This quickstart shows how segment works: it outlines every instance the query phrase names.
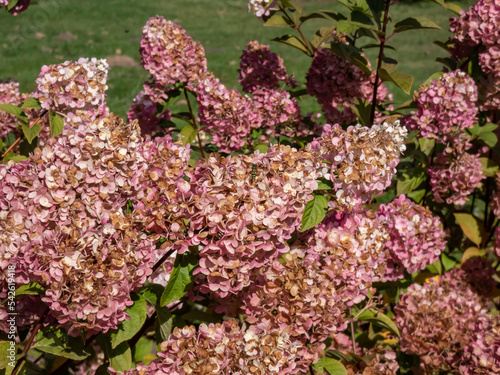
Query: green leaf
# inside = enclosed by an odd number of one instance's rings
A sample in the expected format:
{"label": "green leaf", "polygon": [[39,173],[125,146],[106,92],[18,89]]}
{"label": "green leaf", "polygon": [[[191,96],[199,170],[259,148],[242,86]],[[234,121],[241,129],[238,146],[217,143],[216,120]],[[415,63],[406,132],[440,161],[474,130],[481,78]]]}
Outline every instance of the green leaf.
{"label": "green leaf", "polygon": [[145,298],[139,294],[132,294],[133,305],[126,308],[125,311],[129,315],[130,319],[124,321],[119,324],[117,329],[110,330],[110,336],[113,349],[123,342],[131,339],[142,327],[147,317],[147,303]]}
{"label": "green leaf", "polygon": [[403,90],[406,94],[410,94],[410,92],[414,79],[411,75],[400,72],[394,72],[390,73],[384,69],[380,69],[379,74],[380,78],[384,81],[388,81],[392,82],[397,86]]}
{"label": "green leaf", "polygon": [[371,71],[368,65],[367,60],[363,56],[358,48],[342,43],[330,43],[329,47],[332,51],[340,57],[350,62],[362,70],[366,74],[369,76],[371,75]]}
{"label": "green leaf", "polygon": [[322,222],[322,221],[326,215],[328,208],[328,201],[326,197],[321,195],[315,195],[313,199],[307,205],[304,210],[302,218],[302,223],[301,232],[305,231],[312,228],[318,224]]}
{"label": "green leaf", "polygon": [[193,126],[189,125],[187,126],[186,126],[181,130],[180,134],[182,137],[182,144],[185,145],[189,143],[190,144],[194,141],[197,135],[197,131]]}
{"label": "green leaf", "polygon": [[437,80],[445,73],[443,72],[438,72],[433,74],[422,84],[425,85],[430,85],[432,80]]}
{"label": "green leaf", "polygon": [[324,178],[320,178],[322,179],[318,180],[318,188],[315,190],[329,190],[333,189],[333,182]]}
{"label": "green leaf", "polygon": [[134,353],[134,361],[137,363],[141,362],[146,364],[147,366],[151,361],[151,359],[147,359],[147,355],[148,356],[152,353],[154,344],[152,340],[148,339],[145,337],[141,337],[135,346]]}
{"label": "green leaf", "polygon": [[337,29],[336,26],[329,26],[325,27],[322,27],[318,30],[316,32],[310,44],[315,50],[320,47],[323,43],[329,40],[334,34]]}
{"label": "green leaf", "polygon": [[321,357],[313,366],[314,370],[318,373],[323,375],[324,371],[331,375],[347,375],[347,372],[343,364],[337,360],[329,357]]}
{"label": "green leaf", "polygon": [[9,11],[13,9],[17,4],[20,1],[18,0],[10,0],[6,8],[7,11]]}
{"label": "green leaf", "polygon": [[116,370],[124,372],[132,368],[132,353],[128,343],[123,342],[115,348],[111,350],[109,357],[111,367]]}
{"label": "green leaf", "polygon": [[64,122],[62,118],[59,114],[54,113],[53,111],[49,111],[49,117],[50,129],[51,137],[55,137],[59,135],[62,131],[64,127]]}
{"label": "green leaf", "polygon": [[494,148],[498,142],[498,139],[495,133],[491,132],[482,132],[478,135],[478,139],[482,141],[488,146],[491,148]]}
{"label": "green leaf", "polygon": [[300,22],[304,23],[305,22],[312,19],[328,19],[330,18],[321,12],[314,12],[300,17]]}
{"label": "green leaf", "polygon": [[399,33],[410,30],[421,29],[441,29],[437,24],[425,17],[409,17],[395,24],[394,33]]}
{"label": "green leaf", "polygon": [[22,124],[22,129],[25,137],[29,144],[30,143],[31,144],[34,138],[36,138],[39,133],[41,130],[41,126],[38,124],[37,124],[30,128],[28,125],[24,124]]}
{"label": "green leaf", "polygon": [[198,262],[197,257],[193,254],[187,253],[182,255],[178,254],[175,261],[169,280],[161,298],[160,305],[165,306],[182,298],[190,288],[194,278],[192,273]]}
{"label": "green leaf", "polygon": [[481,257],[485,255],[486,254],[486,250],[482,249],[481,250],[476,247],[469,247],[463,254],[461,261],[461,264],[463,264],[469,259],[477,256]]}
{"label": "green leaf", "polygon": [[4,158],[4,161],[12,160],[17,163],[23,160],[27,160],[29,158],[23,155],[17,155],[12,153],[8,153]]}
{"label": "green leaf", "polygon": [[368,100],[356,98],[353,105],[352,103],[350,106],[353,111],[356,115],[362,125],[369,127],[370,127],[371,102],[367,101]]}
{"label": "green leaf", "polygon": [[156,321],[156,342],[159,343],[166,341],[171,333],[173,325],[173,317],[170,311],[167,307],[157,307],[156,310],[157,314]]}
{"label": "green leaf", "polygon": [[164,290],[164,287],[158,284],[147,284],[149,285],[145,285],[136,293],[140,294],[149,302],[154,306],[156,306],[161,298],[161,296]]}
{"label": "green leaf", "polygon": [[384,56],[382,60],[381,67],[381,68],[386,70],[387,72],[392,73],[395,71],[398,65],[398,64],[397,60],[391,58],[386,56]]}
{"label": "green leaf", "polygon": [[[16,362],[17,360],[20,356],[20,354],[17,354],[17,345],[15,344],[13,345],[14,357],[16,358],[8,358],[9,355],[10,357],[9,349],[11,348],[10,341],[0,341],[0,350],[2,354],[0,357],[0,369],[4,369],[5,368],[12,362]],[[12,369],[12,366],[8,366],[11,367]]]}
{"label": "green leaf", "polygon": [[490,177],[494,177],[499,168],[498,164],[492,160],[486,157],[481,157],[479,159],[482,165],[482,171],[485,176]]}
{"label": "green leaf", "polygon": [[482,241],[484,234],[484,229],[482,221],[476,218],[472,214],[466,213],[454,213],[455,218],[466,236],[475,244],[479,247]]}
{"label": "green leaf", "polygon": [[32,98],[30,97],[29,99],[28,97],[22,105],[21,108],[25,108],[40,109],[41,107],[40,103],[38,99]]}
{"label": "green leaf", "polygon": [[261,154],[265,154],[267,151],[269,147],[268,145],[261,144],[257,144],[259,145],[256,145],[254,149],[257,150],[259,150]]}
{"label": "green leaf", "polygon": [[82,360],[88,357],[91,354],[85,348],[81,337],[72,337],[68,335],[66,330],[48,326],[41,330],[35,337],[35,344],[31,347],[40,351],[75,360]]}
{"label": "green leaf", "polygon": [[24,156],[29,157],[29,155],[34,153],[34,151],[39,145],[39,141],[38,137],[35,137],[35,138],[30,144],[26,138],[21,141],[19,145],[19,150],[20,154]]}
{"label": "green leaf", "polygon": [[23,285],[22,285],[16,289],[16,293],[15,291],[16,296],[27,295],[43,295],[45,292],[43,288],[36,282],[30,282],[30,283]]}
{"label": "green leaf", "polygon": [[19,119],[25,124],[27,124],[28,120],[26,115],[21,108],[12,104],[0,104],[0,110],[3,111],[7,112],[13,115]]}
{"label": "green leaf", "polygon": [[283,36],[272,39],[274,41],[288,45],[293,47],[307,54],[308,50],[305,44],[299,39],[295,36],[288,34],[287,35],[283,35]]}
{"label": "green leaf", "polygon": [[457,14],[458,15],[462,9],[459,5],[452,3],[446,3],[445,0],[430,0],[432,1],[437,4],[438,4],[451,11]]}
{"label": "green leaf", "polygon": [[365,321],[372,322],[376,325],[382,328],[390,331],[390,332],[400,338],[400,333],[398,328],[396,325],[388,316],[373,309],[368,309],[362,312],[358,318],[359,321]]}
{"label": "green leaf", "polygon": [[344,22],[348,23],[346,24],[354,25],[358,27],[367,29],[372,30],[377,30],[376,26],[368,16],[362,12],[358,11],[352,11]]}
{"label": "green leaf", "polygon": [[5,146],[8,147],[12,145],[16,140],[16,136],[11,132],[9,132],[6,137],[5,142]]}
{"label": "green leaf", "polygon": [[421,151],[428,156],[430,155],[435,145],[435,139],[433,139],[419,138],[419,142],[420,148]]}
{"label": "green leaf", "polygon": [[454,260],[450,258],[444,253],[442,253],[441,256],[441,260],[445,271],[447,271],[451,270],[455,266],[457,262]]}
{"label": "green leaf", "polygon": [[397,196],[400,196],[402,194],[407,194],[418,188],[421,183],[425,180],[425,174],[423,170],[415,170],[410,172],[414,174],[412,176],[405,172],[402,176],[402,179],[398,179],[397,184]]}
{"label": "green leaf", "polygon": [[425,194],[425,189],[422,189],[413,191],[412,192],[407,194],[407,196],[417,203],[421,202],[422,199]]}
{"label": "green leaf", "polygon": [[440,260],[438,260],[433,263],[429,265],[426,266],[426,269],[430,272],[434,274],[437,274],[442,275],[443,271],[442,269],[442,265]]}
{"label": "green leaf", "polygon": [[283,15],[279,13],[276,13],[271,16],[265,20],[264,26],[279,27],[288,27],[293,26],[293,23],[287,18]]}

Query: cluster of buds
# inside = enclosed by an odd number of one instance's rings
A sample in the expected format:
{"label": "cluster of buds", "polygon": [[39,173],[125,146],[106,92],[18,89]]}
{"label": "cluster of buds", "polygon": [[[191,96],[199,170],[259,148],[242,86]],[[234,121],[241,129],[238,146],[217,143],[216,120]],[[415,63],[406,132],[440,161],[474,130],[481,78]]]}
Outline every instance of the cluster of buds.
{"label": "cluster of buds", "polygon": [[247,44],[247,49],[243,51],[241,58],[239,73],[239,82],[245,92],[253,93],[257,89],[267,89],[276,90],[280,88],[280,82],[292,87],[296,87],[297,83],[293,76],[287,74],[282,58],[277,54],[271,51],[269,46],[260,44],[258,41],[252,41]]}
{"label": "cluster of buds", "polygon": [[500,56],[499,52],[500,44],[500,2],[497,0],[480,0],[475,4],[466,12],[462,11],[459,18],[451,19],[450,26],[450,31],[454,34],[453,39],[458,44],[453,50],[455,57],[459,59],[464,57],[468,58],[475,48],[479,51],[479,64],[485,76],[481,79],[480,92],[480,109],[483,111],[491,110],[496,111],[500,105]]}
{"label": "cluster of buds", "polygon": [[478,111],[475,103],[478,99],[477,87],[473,79],[464,72],[458,70],[449,73],[445,73],[438,79],[431,80],[430,84],[425,84],[420,87],[419,91],[415,93],[414,101],[418,104],[418,110],[407,116],[404,125],[413,130],[418,130],[421,137],[426,138],[432,138],[444,143],[453,140],[457,133],[474,125]]}
{"label": "cluster of buds", "polygon": [[191,84],[202,78],[207,70],[207,62],[205,56],[205,52],[201,44],[193,40],[182,27],[160,16],[156,16],[149,19],[143,29],[143,35],[141,40],[140,51],[142,64],[149,72],[156,82],[163,85],[168,85],[180,82],[184,83]]}
{"label": "cluster of buds", "polygon": [[439,257],[446,245],[445,234],[442,223],[438,217],[434,216],[430,210],[413,202],[402,195],[389,204],[380,206],[380,210],[376,215],[386,221],[390,238],[386,245],[391,256],[387,267],[386,280],[396,280],[404,277],[404,270],[411,274],[412,273],[423,270],[426,266],[435,262]]}
{"label": "cluster of buds", "polygon": [[[356,98],[370,100],[372,99],[375,75],[367,75],[362,70],[346,60],[340,57],[331,50],[326,48],[322,48],[317,50],[314,58],[306,77],[307,94],[315,97],[322,106],[323,111],[327,120],[332,123],[352,123],[357,118],[351,107],[354,103]],[[380,81],[377,93],[377,104],[383,103],[386,99],[388,95],[387,89]]]}
{"label": "cluster of buds", "polygon": [[80,124],[93,121],[100,115],[106,114],[108,110],[105,101],[107,87],[106,83],[109,66],[105,60],[81,58],[76,62],[68,61],[63,63],[47,66],[43,66],[40,74],[36,81],[37,85],[34,95],[40,102],[42,109],[56,113],[63,114],[66,118],[66,122],[76,129]]}
{"label": "cluster of buds", "polygon": [[445,151],[437,155],[435,162],[427,171],[430,179],[430,184],[433,194],[434,200],[439,203],[445,202],[449,204],[464,205],[467,201],[469,196],[474,190],[482,185],[481,182],[485,177],[482,171],[482,165],[478,156],[454,149],[449,152],[448,147]]}
{"label": "cluster of buds", "polygon": [[300,224],[304,207],[312,198],[312,193],[317,187],[317,165],[313,154],[307,149],[297,150],[287,146],[271,146],[266,154],[256,153],[249,156],[240,155],[217,158],[213,156],[205,161],[201,160],[191,176],[193,198],[189,208],[190,232],[189,237],[193,245],[201,244],[199,267],[195,271],[202,292],[209,293],[221,298],[237,294],[254,279],[253,272],[277,259],[279,255],[288,251],[285,243]]}
{"label": "cluster of buds", "polygon": [[465,351],[465,347],[470,340],[470,335],[474,330],[474,324],[486,314],[477,295],[469,288],[463,286],[457,279],[457,275],[452,271],[423,285],[415,284],[411,285],[404,294],[400,297],[400,301],[395,308],[396,322],[401,332],[401,350],[405,353],[418,355],[425,370],[430,373],[442,371],[448,372],[458,369],[461,359]]}
{"label": "cluster of buds", "polygon": [[321,157],[331,164],[331,170],[329,177],[334,184],[336,192],[336,199],[338,206],[351,210],[363,202],[370,200],[372,195],[384,191],[391,183],[401,153],[406,149],[404,142],[407,132],[405,128],[399,126],[399,120],[392,124],[385,123],[378,125],[374,125],[370,128],[359,125],[349,127],[344,131],[340,125],[325,125],[323,135],[313,143],[318,150]]}

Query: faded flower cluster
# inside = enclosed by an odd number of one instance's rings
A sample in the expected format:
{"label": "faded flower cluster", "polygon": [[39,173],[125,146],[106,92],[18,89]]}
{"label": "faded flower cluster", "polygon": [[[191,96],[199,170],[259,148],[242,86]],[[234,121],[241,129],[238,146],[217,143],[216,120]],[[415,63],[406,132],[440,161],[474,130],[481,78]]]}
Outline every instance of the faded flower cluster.
{"label": "faded flower cluster", "polygon": [[432,79],[429,84],[425,84],[420,87],[419,91],[415,93],[414,101],[417,103],[418,107],[417,111],[408,116],[404,124],[412,130],[418,130],[420,136],[424,138],[433,138],[443,143],[452,141],[457,133],[474,125],[478,111],[475,103],[478,99],[476,85],[473,79],[464,72],[459,70],[448,73],[444,73],[439,79]]}
{"label": "faded flower cluster", "polygon": [[350,126],[344,131],[340,125],[325,125],[322,136],[313,143],[322,158],[331,164],[331,170],[328,176],[334,184],[338,206],[351,210],[357,207],[360,203],[369,201],[372,195],[380,193],[386,189],[390,184],[401,154],[406,148],[404,141],[408,131],[403,127],[399,126],[399,120],[392,124],[385,123],[368,128],[360,125]]}
{"label": "faded flower cluster", "polygon": [[443,225],[438,217],[433,215],[429,208],[420,206],[403,195],[386,205],[381,205],[377,216],[386,221],[390,238],[386,245],[390,255],[390,259],[387,266],[387,272],[385,278],[388,280],[396,280],[404,277],[404,270],[411,274],[412,273],[423,270],[426,266],[435,262],[439,257],[446,245],[445,238],[446,235],[443,229]]}

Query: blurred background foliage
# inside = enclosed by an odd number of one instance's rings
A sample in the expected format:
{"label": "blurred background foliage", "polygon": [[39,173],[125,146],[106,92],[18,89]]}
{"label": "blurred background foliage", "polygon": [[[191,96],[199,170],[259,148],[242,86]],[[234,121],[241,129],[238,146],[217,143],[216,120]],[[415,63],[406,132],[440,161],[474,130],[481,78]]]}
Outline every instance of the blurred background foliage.
{"label": "blurred background foliage", "polygon": [[[122,0],[84,0],[46,0],[32,6],[29,11],[13,18],[5,12],[0,13],[0,33],[3,37],[0,47],[0,79],[15,78],[19,80],[22,92],[31,92],[35,87],[35,81],[42,65],[54,64],[83,57],[107,58],[111,66],[108,95],[108,104],[112,111],[123,117],[148,75],[140,65],[139,46],[143,26],[150,17],[160,15],[181,25],[195,39],[202,43],[206,52],[209,68],[228,88],[237,88],[239,60],[242,50],[251,39],[271,45],[271,49],[282,56],[289,72],[293,72],[300,83],[305,82],[305,74],[311,63],[309,57],[297,53],[289,47],[270,41],[287,30],[270,27],[262,27],[260,20],[247,10],[247,0],[184,0],[180,1]],[[396,51],[387,50],[388,55],[399,60],[399,70],[413,75],[415,79],[412,92],[433,73],[441,69],[442,64],[434,62],[435,56],[446,56],[446,52],[431,43],[436,40],[445,40],[450,34],[448,30],[449,18],[454,15],[438,5],[424,1],[407,1],[396,4],[391,10],[394,21],[413,16],[425,16],[441,26],[442,30],[417,30],[399,35],[389,41]],[[344,7],[333,0],[308,0],[303,2],[306,11],[329,9],[339,10]],[[315,101],[310,98],[301,104],[304,113],[320,110]],[[304,25],[307,39],[312,39],[312,33],[320,25],[313,20]],[[400,103],[410,99],[408,95],[388,85],[395,94],[395,102]],[[373,67],[375,63],[375,49],[370,49],[367,54]],[[473,0],[455,1],[463,8],[469,7]],[[183,106],[184,102],[180,101],[176,105]]]}

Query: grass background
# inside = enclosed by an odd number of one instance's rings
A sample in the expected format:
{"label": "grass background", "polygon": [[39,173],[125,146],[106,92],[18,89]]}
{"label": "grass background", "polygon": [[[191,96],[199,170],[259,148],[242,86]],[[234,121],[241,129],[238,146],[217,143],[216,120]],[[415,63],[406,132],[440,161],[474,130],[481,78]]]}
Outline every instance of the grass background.
{"label": "grass background", "polygon": [[[112,66],[109,77],[108,104],[113,112],[124,117],[134,97],[140,90],[148,75],[140,65],[140,58],[138,50],[143,27],[149,17],[160,15],[182,25],[194,39],[200,41],[205,48],[209,67],[229,88],[238,88],[238,70],[241,52],[249,41],[256,39],[262,43],[271,45],[271,49],[282,56],[289,72],[293,72],[300,83],[304,83],[310,59],[293,48],[269,41],[273,38],[291,32],[285,28],[263,27],[261,21],[248,11],[246,0],[103,0],[42,0],[16,18],[1,10],[0,15],[0,33],[3,37],[0,46],[0,79],[12,78],[19,79],[22,92],[30,92],[36,87],[34,82],[40,71],[41,66],[86,57],[106,58],[112,56],[119,56],[123,66]],[[444,40],[449,36],[448,27],[449,20],[454,14],[435,4],[424,1],[414,2],[408,1],[394,5],[390,10],[394,22],[412,16],[425,16],[441,26],[443,30],[419,30],[403,33],[390,40],[396,51],[387,51],[388,55],[399,60],[398,70],[415,76],[414,90],[432,74],[443,67],[434,61],[437,56],[446,56],[446,52],[432,43],[436,40]],[[307,12],[324,9],[347,9],[332,0],[308,0],[302,2]],[[312,20],[303,27],[309,40],[318,26],[325,26],[327,21]],[[390,86],[394,93],[396,102],[403,102],[411,97]],[[310,99],[301,104],[304,112],[311,111],[319,107]],[[460,0],[456,2],[465,9],[472,4],[472,0]],[[373,67],[375,63],[375,50],[371,49],[367,54]]]}

